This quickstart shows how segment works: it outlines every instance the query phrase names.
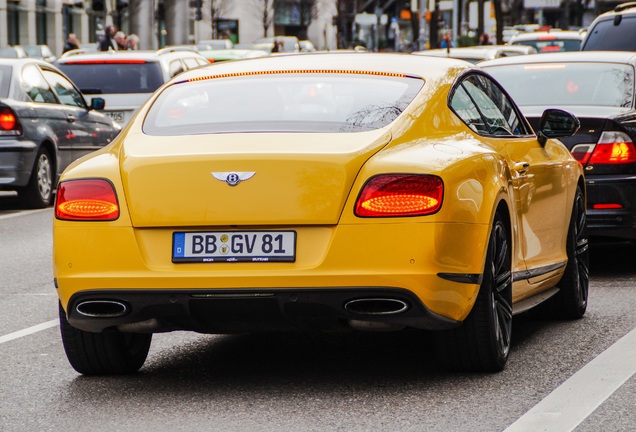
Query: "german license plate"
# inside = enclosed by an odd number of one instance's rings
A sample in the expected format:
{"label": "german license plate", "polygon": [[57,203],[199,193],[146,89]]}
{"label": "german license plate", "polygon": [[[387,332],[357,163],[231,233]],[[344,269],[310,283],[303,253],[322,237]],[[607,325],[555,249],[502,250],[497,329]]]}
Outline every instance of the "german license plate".
{"label": "german license plate", "polygon": [[118,111],[107,111],[103,112],[113,120],[121,124],[124,120],[124,112]]}
{"label": "german license plate", "polygon": [[173,263],[188,262],[295,262],[296,231],[217,231],[215,232],[173,232],[173,246],[172,259]]}

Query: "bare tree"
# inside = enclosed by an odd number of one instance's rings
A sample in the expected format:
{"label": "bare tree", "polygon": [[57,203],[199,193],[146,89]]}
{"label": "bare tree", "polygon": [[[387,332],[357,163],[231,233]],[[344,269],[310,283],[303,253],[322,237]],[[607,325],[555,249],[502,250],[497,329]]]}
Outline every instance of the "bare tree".
{"label": "bare tree", "polygon": [[217,23],[218,19],[222,17],[228,13],[231,0],[210,0],[210,22],[212,30],[213,39],[217,39],[219,35],[218,34]]}
{"label": "bare tree", "polygon": [[263,27],[263,37],[267,37],[269,29],[273,22],[274,16],[274,6],[277,0],[252,0],[253,6],[253,10],[257,17],[261,20]]}

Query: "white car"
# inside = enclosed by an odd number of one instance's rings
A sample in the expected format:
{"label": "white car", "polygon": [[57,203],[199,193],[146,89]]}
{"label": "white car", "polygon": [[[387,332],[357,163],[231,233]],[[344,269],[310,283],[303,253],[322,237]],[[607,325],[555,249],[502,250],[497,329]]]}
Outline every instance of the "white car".
{"label": "white car", "polygon": [[554,31],[543,32],[519,33],[511,36],[508,45],[526,45],[531,46],[537,49],[538,53],[548,53],[572,51],[579,51],[585,34],[578,31]]}
{"label": "white car", "polygon": [[136,51],[81,53],[62,56],[55,64],[71,79],[87,98],[94,94],[107,101],[104,113],[123,126],[127,124],[139,106],[143,104],[155,90],[173,77],[186,70],[209,64],[208,60],[193,50],[171,48],[157,51]]}

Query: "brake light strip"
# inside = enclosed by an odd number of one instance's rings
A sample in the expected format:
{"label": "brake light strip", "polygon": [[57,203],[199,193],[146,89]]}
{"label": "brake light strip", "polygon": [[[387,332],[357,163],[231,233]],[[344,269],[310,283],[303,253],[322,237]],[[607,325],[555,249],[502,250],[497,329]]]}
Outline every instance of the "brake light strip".
{"label": "brake light strip", "polygon": [[329,69],[290,69],[288,70],[256,71],[229,73],[192,78],[185,80],[176,82],[175,84],[179,84],[187,82],[194,82],[221,78],[244,77],[250,76],[269,75],[296,74],[343,74],[364,75],[390,77],[419,79],[422,80],[422,77],[414,75],[386,72],[368,71]]}

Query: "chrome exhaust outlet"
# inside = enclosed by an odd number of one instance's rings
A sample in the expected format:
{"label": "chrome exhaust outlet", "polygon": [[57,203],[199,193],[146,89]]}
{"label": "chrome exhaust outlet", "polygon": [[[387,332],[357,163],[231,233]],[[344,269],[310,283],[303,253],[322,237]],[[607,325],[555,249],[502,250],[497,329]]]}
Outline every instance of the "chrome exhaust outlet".
{"label": "chrome exhaust outlet", "polygon": [[128,310],[128,306],[124,303],[112,300],[88,300],[78,303],[75,309],[80,315],[93,318],[110,318],[119,317],[125,315]]}
{"label": "chrome exhaust outlet", "polygon": [[409,305],[404,301],[396,299],[384,298],[363,298],[361,299],[351,300],[344,304],[344,309],[349,312],[361,315],[372,315],[376,316],[381,315],[393,315],[403,313],[409,309]]}

